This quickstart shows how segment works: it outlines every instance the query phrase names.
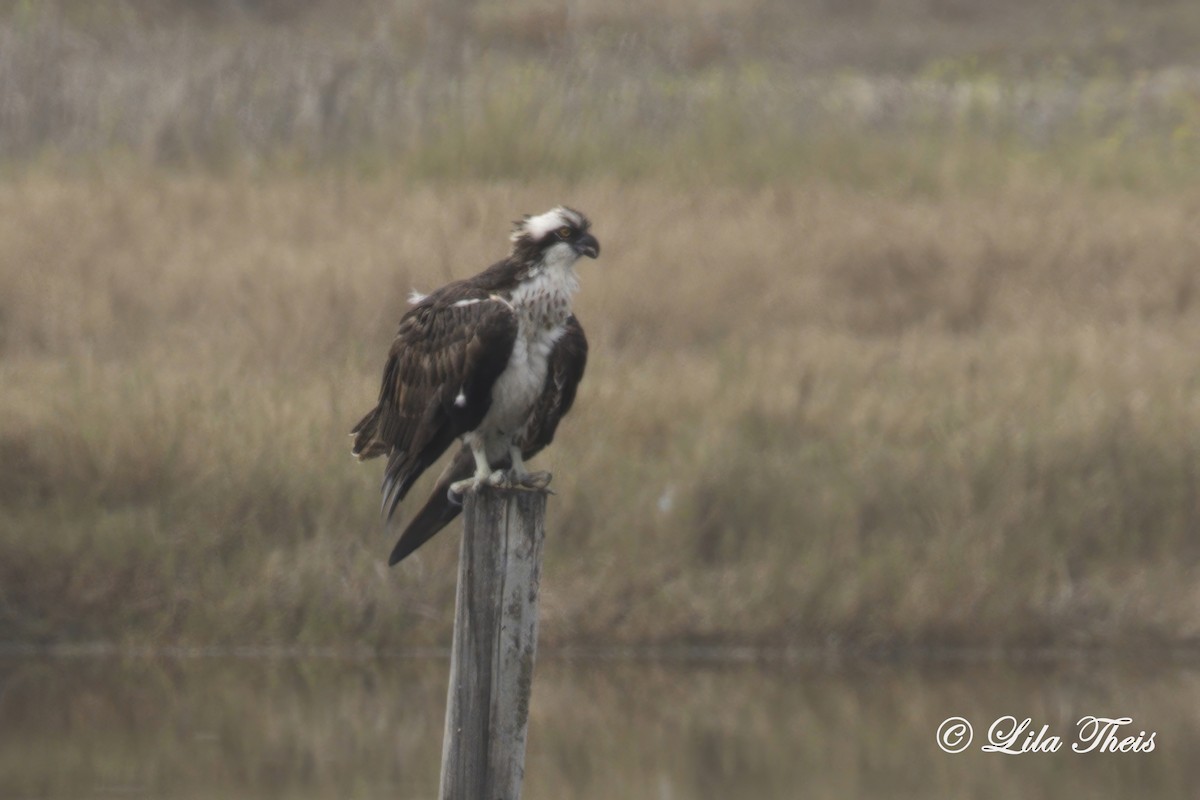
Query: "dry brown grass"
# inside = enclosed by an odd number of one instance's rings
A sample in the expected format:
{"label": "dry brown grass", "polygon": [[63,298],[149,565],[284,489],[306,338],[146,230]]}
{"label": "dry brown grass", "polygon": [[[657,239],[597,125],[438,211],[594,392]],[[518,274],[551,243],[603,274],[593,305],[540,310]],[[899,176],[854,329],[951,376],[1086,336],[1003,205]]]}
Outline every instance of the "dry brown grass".
{"label": "dry brown grass", "polygon": [[1003,191],[902,198],[815,183],[686,191],[643,183],[422,185],[395,174],[364,181],[334,175],[222,179],[120,168],[75,178],[34,171],[0,184],[0,639],[108,638],[137,641],[359,642],[385,647],[444,641],[452,611],[456,533],[445,533],[394,572],[382,566],[391,543],[376,519],[378,466],[352,462],[345,431],[373,400],[384,353],[407,293],[475,270],[501,254],[510,218],[564,200],[592,215],[605,256],[586,266],[579,310],[595,354],[577,407],[543,462],[556,473],[542,607],[546,642],[729,641],[885,648],[925,643],[1129,643],[1190,641],[1197,636],[1200,421],[1200,297],[1196,293],[1200,195],[1099,192],[1014,173]]}
{"label": "dry brown grass", "polygon": [[[626,179],[749,184],[814,179],[933,192],[945,185],[1001,185],[1014,162],[1106,186],[1191,186],[1200,178],[1200,76],[1194,67],[1200,15],[1189,3],[1167,2],[1152,11],[1117,1],[1014,8],[971,0],[864,3],[857,13],[837,13],[827,0],[703,3],[603,3],[461,3],[460,13],[434,14],[448,3],[366,2],[352,12],[323,0],[227,3],[244,12],[197,13],[216,4],[50,0],[0,9],[0,169],[19,171],[31,162],[82,165],[113,160],[234,172],[335,166],[368,174],[396,172],[435,179]],[[941,7],[971,12],[952,20],[940,19]],[[272,8],[295,8],[279,20]]]}

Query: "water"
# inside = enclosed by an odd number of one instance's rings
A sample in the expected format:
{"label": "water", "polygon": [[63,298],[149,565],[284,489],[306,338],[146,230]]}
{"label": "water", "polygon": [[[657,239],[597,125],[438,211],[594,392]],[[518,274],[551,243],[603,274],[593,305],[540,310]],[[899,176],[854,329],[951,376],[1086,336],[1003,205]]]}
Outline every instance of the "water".
{"label": "water", "polygon": [[[564,661],[544,658],[535,679],[524,798],[528,800],[574,798],[884,798],[1193,797],[1200,774],[1200,671],[1188,668],[1088,664],[1084,659],[1058,664],[819,667]],[[382,660],[255,658],[56,658],[0,657],[0,798],[433,798],[437,793],[447,666],[442,658]],[[1132,733],[1155,731],[1153,753],[1073,753],[1075,722],[1084,714],[1133,717]],[[1006,755],[978,751],[989,724],[1000,716],[1032,717],[1032,731],[1046,724],[1065,741],[1059,752]],[[975,724],[975,742],[961,755],[943,753],[934,740],[939,724],[953,714]]]}

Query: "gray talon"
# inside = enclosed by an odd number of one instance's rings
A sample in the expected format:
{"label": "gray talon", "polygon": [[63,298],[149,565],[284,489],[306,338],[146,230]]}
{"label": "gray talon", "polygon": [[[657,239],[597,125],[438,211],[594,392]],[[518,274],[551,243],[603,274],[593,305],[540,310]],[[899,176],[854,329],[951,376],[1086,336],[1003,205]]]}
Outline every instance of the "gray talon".
{"label": "gray talon", "polygon": [[545,471],[527,473],[519,481],[520,488],[525,488],[535,490],[546,490],[552,479],[552,473]]}
{"label": "gray talon", "polygon": [[485,485],[504,490],[537,491],[547,491],[553,475],[545,471],[518,474],[514,471],[497,470],[483,477],[473,477],[452,483],[447,490],[447,496],[450,502],[456,505],[462,505],[468,492],[476,491]]}
{"label": "gray talon", "polygon": [[448,496],[451,502],[456,502],[454,497],[460,498],[456,503],[461,505],[462,500],[468,492],[476,491],[480,486],[484,484],[484,480],[477,478],[470,478],[458,481],[451,484],[448,491]]}

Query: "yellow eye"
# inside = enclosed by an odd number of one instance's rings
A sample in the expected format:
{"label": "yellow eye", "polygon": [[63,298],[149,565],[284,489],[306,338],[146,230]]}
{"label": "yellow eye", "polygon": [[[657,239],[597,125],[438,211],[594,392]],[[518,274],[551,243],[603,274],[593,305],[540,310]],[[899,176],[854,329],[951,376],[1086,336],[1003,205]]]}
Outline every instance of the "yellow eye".
{"label": "yellow eye", "polygon": [[563,226],[557,230],[557,234],[560,238],[565,240],[570,238],[572,234],[572,229],[567,226]]}

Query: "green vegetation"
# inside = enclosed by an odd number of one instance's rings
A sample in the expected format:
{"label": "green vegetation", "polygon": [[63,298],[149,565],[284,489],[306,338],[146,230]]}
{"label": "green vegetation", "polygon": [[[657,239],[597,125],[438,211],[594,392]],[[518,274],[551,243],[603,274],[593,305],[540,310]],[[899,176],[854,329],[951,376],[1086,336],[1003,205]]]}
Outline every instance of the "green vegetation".
{"label": "green vegetation", "polygon": [[[619,49],[638,12],[592,9],[559,24],[575,45],[522,38],[521,12],[475,7],[467,32],[496,46],[435,72],[412,25],[387,18],[370,46],[355,45],[356,16],[331,33],[319,24],[321,3],[277,23],[167,25],[131,2],[132,23],[60,2],[49,15],[15,4],[0,31],[0,640],[364,645],[387,649],[448,641],[457,546],[449,531],[396,571],[382,566],[392,541],[376,519],[378,466],[351,461],[346,430],[373,401],[385,351],[408,291],[462,276],[499,256],[512,215],[567,201],[592,215],[605,257],[584,267],[580,311],[594,348],[578,405],[543,463],[556,474],[544,584],[546,643],[736,643],[886,650],[934,645],[1075,645],[1124,647],[1195,642],[1200,606],[1200,396],[1197,190],[1200,111],[1193,73],[1150,61],[1139,45],[1110,68],[1101,58],[1012,64],[954,49],[948,29],[983,31],[978,19],[930,26],[920,62],[812,63],[771,43],[817,19],[836,37],[841,16],[790,16],[766,2],[744,19],[727,10],[703,59],[653,36]],[[1024,10],[986,41],[1023,55]],[[1198,26],[1187,7],[1164,4],[1144,18]],[[890,21],[870,10],[860,13],[886,52]],[[1134,19],[1124,4],[1110,4],[1095,24]],[[638,30],[669,31],[670,4]]]}

